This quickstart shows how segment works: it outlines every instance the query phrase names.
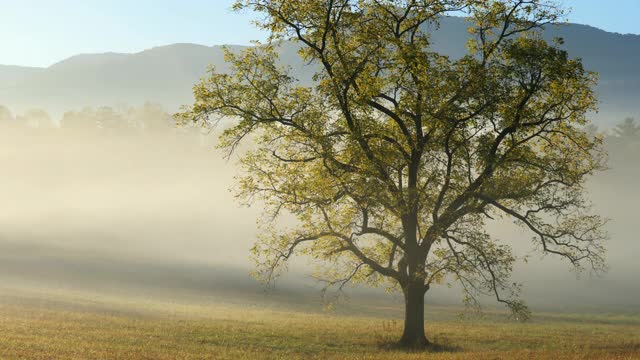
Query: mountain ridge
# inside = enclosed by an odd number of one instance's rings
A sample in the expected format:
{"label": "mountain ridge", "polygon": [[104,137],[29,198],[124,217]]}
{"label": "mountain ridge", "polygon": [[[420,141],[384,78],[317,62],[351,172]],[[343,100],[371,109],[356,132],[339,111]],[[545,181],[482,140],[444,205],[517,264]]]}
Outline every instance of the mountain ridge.
{"label": "mountain ridge", "polygon": [[[205,74],[210,64],[220,71],[228,71],[228,65],[224,62],[223,45],[210,46],[191,43],[176,43],[151,48],[132,53],[121,53],[113,52],[75,55],[44,68],[35,68],[0,65],[0,104],[7,106],[15,112],[21,112],[33,107],[43,108],[57,115],[65,111],[90,106],[116,105],[125,103],[136,105],[149,101],[162,104],[170,111],[176,111],[182,105],[191,103],[192,98],[191,89]],[[592,116],[599,125],[608,126],[627,116],[640,115],[640,107],[635,104],[640,96],[640,43],[640,35],[611,33],[589,25],[570,24],[561,26],[549,26],[545,31],[545,37],[549,40],[560,36],[565,40],[564,47],[572,57],[582,58],[586,68],[600,73],[600,81],[597,91],[601,101],[601,112]],[[465,18],[449,17],[442,20],[438,30],[433,32],[433,50],[455,57],[463,56],[466,52],[465,44],[468,36]],[[281,62],[292,67],[294,75],[303,81],[310,81],[314,67],[306,66],[296,55],[297,45],[286,41],[280,48]],[[225,45],[232,49],[239,50],[248,46]]]}
{"label": "mountain ridge", "polygon": [[[33,69],[44,70],[53,67],[58,64],[74,58],[87,56],[114,55],[134,55],[152,51],[159,49],[183,46],[194,46],[206,48],[221,48],[229,46],[232,47],[249,47],[251,46],[232,44],[223,44],[207,45],[190,42],[180,42],[176,43],[172,43],[154,46],[131,52],[122,52],[110,51],[104,52],[82,53],[76,54],[55,62],[48,66],[26,66],[14,64],[0,64],[0,68],[10,68]],[[568,23],[564,24],[551,25],[563,27],[567,26],[572,27],[582,27],[594,31],[600,32],[619,37],[622,37],[640,41],[640,34],[632,33],[622,33],[613,31],[609,31],[592,25],[580,23]],[[458,19],[465,19],[460,17],[451,17]]]}

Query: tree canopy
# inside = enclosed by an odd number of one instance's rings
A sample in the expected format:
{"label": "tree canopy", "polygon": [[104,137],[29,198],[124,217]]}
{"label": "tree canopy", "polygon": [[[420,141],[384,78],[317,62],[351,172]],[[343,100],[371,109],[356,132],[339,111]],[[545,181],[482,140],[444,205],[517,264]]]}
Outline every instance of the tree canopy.
{"label": "tree canopy", "polygon": [[[249,8],[264,15],[258,25],[270,32],[269,42],[237,54],[226,52],[232,70],[225,74],[212,69],[208,77],[194,87],[195,103],[180,115],[181,121],[210,125],[229,117],[236,121],[221,134],[221,147],[231,151],[245,138],[255,145],[240,158],[245,172],[239,179],[239,196],[263,201],[270,219],[289,213],[297,219],[296,226],[285,230],[268,220],[254,249],[260,274],[268,281],[297,253],[329,263],[323,276],[329,286],[340,288],[351,282],[402,288],[406,301],[404,346],[426,345],[423,322],[424,295],[432,286],[456,280],[465,291],[465,300],[475,305],[480,294],[491,294],[524,319],[529,312],[518,296],[519,286],[509,279],[517,258],[508,242],[491,237],[485,226],[492,219],[510,219],[529,231],[541,252],[562,257],[578,268],[604,269],[604,219],[589,212],[584,186],[588,177],[604,167],[601,139],[586,133],[587,114],[597,108],[593,88],[597,78],[561,48],[562,39],[550,44],[541,37],[542,27],[560,21],[564,13],[555,2],[540,0],[305,0],[240,0],[235,5],[237,9]],[[440,17],[462,12],[469,17],[468,55],[453,59],[432,50],[430,36]],[[304,86],[278,64],[274,47],[287,40],[299,42],[304,60],[318,67],[313,86]]]}

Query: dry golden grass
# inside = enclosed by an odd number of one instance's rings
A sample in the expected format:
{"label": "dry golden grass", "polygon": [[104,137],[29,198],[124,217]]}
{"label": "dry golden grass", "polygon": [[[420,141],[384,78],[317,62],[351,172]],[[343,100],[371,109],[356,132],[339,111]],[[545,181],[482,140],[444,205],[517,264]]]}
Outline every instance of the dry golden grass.
{"label": "dry golden grass", "polygon": [[401,322],[368,317],[347,317],[334,315],[272,310],[265,308],[144,301],[122,297],[95,297],[76,294],[50,294],[45,301],[40,294],[22,294],[10,298],[4,295],[0,304],[0,359],[283,359],[567,359],[640,359],[640,321],[634,317],[595,317],[559,316],[554,319],[524,324],[490,321],[442,321],[427,323],[428,335],[444,349],[433,353],[408,353],[391,349],[388,345],[399,336]]}

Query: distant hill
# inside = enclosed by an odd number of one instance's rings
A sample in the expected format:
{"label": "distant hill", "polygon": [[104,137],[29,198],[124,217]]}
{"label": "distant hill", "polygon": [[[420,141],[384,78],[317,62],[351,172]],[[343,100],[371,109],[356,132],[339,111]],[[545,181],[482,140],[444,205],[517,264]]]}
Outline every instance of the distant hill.
{"label": "distant hill", "polygon": [[0,89],[4,90],[5,86],[20,83],[28,78],[37,74],[45,71],[45,69],[40,68],[26,67],[16,66],[0,65]]}
{"label": "distant hill", "polygon": [[[38,72],[12,77],[3,74],[9,72],[0,67],[0,103],[4,103],[11,108],[22,109],[30,107],[40,107],[56,112],[85,106],[116,105],[120,103],[136,104],[146,101],[159,102],[172,109],[176,109],[179,105],[189,101],[191,87],[204,73],[209,64],[224,64],[222,48],[188,44],[177,44],[151,49],[133,54],[120,54],[112,53],[102,54],[80,55],[64,60]],[[23,69],[14,67],[16,73],[24,73]]]}
{"label": "distant hill", "polygon": [[[228,69],[224,63],[222,46],[209,47],[195,44],[174,44],[131,54],[106,53],[75,56],[43,69],[11,66],[0,66],[0,103],[8,106],[16,112],[33,107],[41,107],[57,114],[69,109],[90,106],[127,104],[136,105],[148,101],[161,103],[173,112],[182,105],[190,103],[192,86],[203,76],[208,65],[212,64],[221,70]],[[562,37],[571,56],[582,58],[587,68],[600,74],[599,96],[602,101],[600,113],[593,116],[597,123],[606,126],[618,122],[626,116],[640,117],[640,107],[637,103],[640,95],[640,36],[610,33],[589,26],[573,24],[559,27],[550,27],[545,34],[546,38]],[[458,57],[465,53],[464,45],[468,36],[464,18],[444,18],[440,27],[433,35],[434,48],[453,57]],[[283,63],[290,65],[301,79],[309,81],[313,70],[296,58],[296,44],[285,43],[280,50]],[[231,46],[238,50],[243,47]]]}

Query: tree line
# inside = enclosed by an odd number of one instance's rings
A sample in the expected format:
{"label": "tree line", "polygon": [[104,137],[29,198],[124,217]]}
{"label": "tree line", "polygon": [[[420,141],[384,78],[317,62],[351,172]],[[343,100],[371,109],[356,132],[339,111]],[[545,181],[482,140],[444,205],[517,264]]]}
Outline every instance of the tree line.
{"label": "tree line", "polygon": [[112,107],[108,106],[88,107],[78,110],[67,111],[57,120],[45,110],[37,108],[30,109],[21,114],[14,115],[8,107],[0,105],[0,124],[18,128],[47,129],[74,129],[90,131],[101,131],[107,133],[155,132],[160,131],[165,131],[175,128],[175,122],[171,114],[166,111],[161,105],[153,103],[147,103],[138,107],[126,106]]}
{"label": "tree line", "polygon": [[[0,104],[0,125],[12,125],[16,127],[107,130],[128,129],[143,131],[163,130],[175,128],[175,118],[161,104],[148,102],[139,107],[127,106],[113,107],[109,106],[85,107],[79,110],[71,110],[64,113],[58,121],[44,109],[38,108],[31,108],[20,114],[14,114],[9,107]],[[603,129],[593,125],[588,127],[588,132],[595,136],[600,136],[604,139],[605,145],[610,151],[632,149],[640,146],[640,122],[633,117],[627,117],[610,128]]]}

